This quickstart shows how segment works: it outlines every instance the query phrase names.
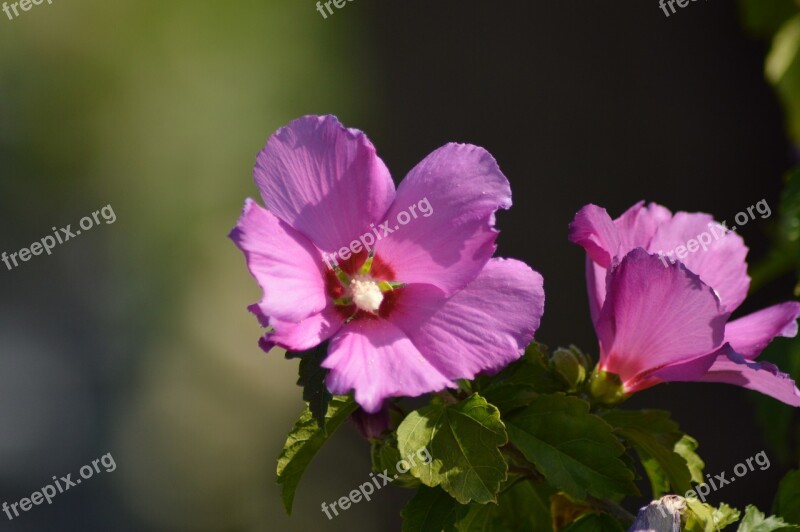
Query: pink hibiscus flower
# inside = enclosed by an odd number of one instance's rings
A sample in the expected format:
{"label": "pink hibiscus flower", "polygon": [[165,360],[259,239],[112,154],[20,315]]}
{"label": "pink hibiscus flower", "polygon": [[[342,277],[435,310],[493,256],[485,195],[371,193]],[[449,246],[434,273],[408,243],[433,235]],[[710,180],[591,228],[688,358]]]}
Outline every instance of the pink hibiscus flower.
{"label": "pink hibiscus flower", "polygon": [[[229,236],[244,253],[249,270],[263,289],[263,299],[249,308],[269,330],[260,342],[265,351],[276,345],[292,351],[307,350],[327,340],[331,340],[322,366],[330,370],[325,383],[332,394],[355,392],[355,399],[366,412],[377,412],[388,397],[414,396],[455,386],[455,379],[471,379],[480,372],[496,371],[520,357],[539,325],[544,303],[542,277],[520,261],[495,259],[495,211],[511,207],[510,185],[489,153],[474,145],[448,144],[429,155],[410,172],[396,191],[388,170],[365,135],[360,131],[344,128],[334,116],[306,116],[275,132],[257,158],[255,180],[267,209],[248,199],[240,219]],[[422,206],[423,199],[429,208],[424,216],[410,217],[411,206]]]}
{"label": "pink hibiscus flower", "polygon": [[[578,212],[570,227],[570,240],[584,247],[587,253],[587,280],[591,314],[600,343],[600,370],[618,375],[627,394],[667,381],[697,381],[730,383],[761,392],[793,406],[800,406],[800,392],[793,381],[771,363],[754,361],[774,337],[796,335],[800,303],[787,301],[732,321],[728,317],[744,302],[749,286],[745,257],[748,251],[740,235],[726,231],[707,214],[679,212],[674,215],[662,206],[639,202],[614,221],[601,207],[589,204]],[[681,259],[677,260],[674,252],[668,259],[664,255],[678,249]]]}

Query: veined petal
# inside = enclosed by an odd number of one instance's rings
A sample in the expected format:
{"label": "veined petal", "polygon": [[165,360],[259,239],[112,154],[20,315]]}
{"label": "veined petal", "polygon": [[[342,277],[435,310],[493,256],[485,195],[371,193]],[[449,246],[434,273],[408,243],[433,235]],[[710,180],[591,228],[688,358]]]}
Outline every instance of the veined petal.
{"label": "veined petal", "polygon": [[787,374],[780,372],[776,366],[767,362],[755,362],[748,360],[740,354],[734,352],[718,357],[709,371],[701,380],[707,382],[717,382],[738,385],[762,393],[794,407],[800,407],[800,393],[795,382]]}
{"label": "veined petal", "polygon": [[296,323],[271,318],[268,323],[274,330],[265,335],[263,341],[276,345],[290,351],[304,351],[312,348],[335,335],[343,325],[345,318],[336,307],[330,305],[320,312],[312,315]]}
{"label": "veined petal", "polygon": [[621,247],[620,254],[625,254],[638,246],[648,249],[652,239],[659,226],[672,218],[672,213],[664,207],[652,202],[646,206],[644,201],[640,201],[629,209],[614,221],[619,231]]}
{"label": "veined petal", "polygon": [[457,386],[444,376],[429,362],[422,355],[401,329],[389,321],[381,319],[357,319],[343,327],[330,343],[329,354],[321,365],[330,370],[325,383],[332,394],[345,394],[354,389],[356,402],[368,413],[377,413],[386,398],[404,396],[412,397],[439,390]]}
{"label": "veined petal", "polygon": [[407,333],[423,355],[448,379],[472,379],[477,373],[497,371],[519,358],[533,338],[543,313],[545,300],[542,276],[517,260],[491,259],[475,280],[449,299],[443,300],[436,292],[420,290],[400,300],[392,313],[391,320]]}
{"label": "veined petal", "polygon": [[604,208],[590,204],[585,206],[576,215],[570,226],[569,238],[574,243],[581,245],[587,252],[586,277],[592,321],[596,324],[605,298],[607,269],[615,258],[620,259],[630,251],[638,247],[647,249],[659,225],[672,217],[672,213],[667,209],[653,202],[646,206],[642,200],[613,221]]}
{"label": "veined petal", "polygon": [[[673,251],[672,259],[680,260],[690,270],[716,291],[726,311],[733,312],[745,299],[749,286],[750,279],[747,275],[746,257],[748,250],[740,236],[731,232],[726,233],[708,214],[679,212],[659,227],[648,249],[651,253],[666,254]],[[683,246],[685,253],[683,258],[676,257],[679,246]],[[689,252],[690,244],[694,250]]]}
{"label": "veined petal", "polygon": [[657,369],[646,375],[641,376],[634,382],[630,382],[626,387],[626,392],[633,392],[642,390],[663,382],[691,382],[700,380],[708,371],[717,359],[732,351],[730,344],[726,343],[719,348],[715,350],[688,361],[684,361],[673,363]]}
{"label": "veined petal", "polygon": [[624,383],[631,382],[657,368],[684,361],[690,361],[721,346],[727,315],[720,308],[719,301],[712,289],[681,264],[673,264],[665,267],[659,258],[638,248],[629,253],[608,272],[607,296],[596,327],[601,346],[601,369],[620,375]]}
{"label": "veined petal", "polygon": [[240,218],[229,236],[244,253],[249,270],[264,291],[263,299],[258,303],[263,315],[282,320],[297,322],[324,309],[327,305],[321,257],[318,251],[308,239],[251,200],[247,198]]}
{"label": "veined petal", "polygon": [[[458,144],[448,144],[432,153],[416,166],[400,184],[395,201],[386,217],[391,234],[380,233],[382,239],[376,245],[376,253],[389,264],[397,276],[397,280],[407,283],[426,283],[436,285],[449,296],[474,280],[494,253],[497,232],[494,228],[494,213],[499,209],[508,209],[511,205],[511,193],[509,184],[493,157],[483,149],[475,146]],[[412,208],[417,213],[403,226],[404,213],[411,214]]]}
{"label": "veined petal", "polygon": [[730,342],[735,351],[750,360],[755,359],[776,336],[793,337],[798,333],[797,319],[800,315],[800,302],[784,302],[761,310],[730,322],[726,326],[725,337],[726,341]]}
{"label": "veined petal", "polygon": [[591,319],[596,328],[599,316],[606,297],[606,279],[607,269],[594,262],[588,255],[586,258],[586,274],[585,272]]}
{"label": "veined petal", "polygon": [[266,207],[279,218],[306,236],[323,251],[333,253],[370,230],[369,224],[381,219],[391,204],[395,194],[394,185],[389,172],[366,135],[354,129],[345,129],[334,116],[307,116],[294,121],[274,134],[259,155],[254,169],[255,181],[261,192]]}
{"label": "veined petal", "polygon": [[583,207],[575,216],[569,227],[569,240],[574,243],[583,246],[591,260],[604,268],[608,268],[616,256],[620,243],[619,231],[605,209],[595,205],[590,204]]}

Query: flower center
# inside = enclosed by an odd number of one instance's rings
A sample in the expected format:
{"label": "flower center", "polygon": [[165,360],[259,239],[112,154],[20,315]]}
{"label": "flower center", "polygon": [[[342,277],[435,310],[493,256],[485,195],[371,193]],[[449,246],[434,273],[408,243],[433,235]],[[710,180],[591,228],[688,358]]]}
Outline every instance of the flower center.
{"label": "flower center", "polygon": [[356,275],[350,282],[349,291],[353,302],[358,309],[374,313],[379,309],[384,297],[378,282],[369,275]]}

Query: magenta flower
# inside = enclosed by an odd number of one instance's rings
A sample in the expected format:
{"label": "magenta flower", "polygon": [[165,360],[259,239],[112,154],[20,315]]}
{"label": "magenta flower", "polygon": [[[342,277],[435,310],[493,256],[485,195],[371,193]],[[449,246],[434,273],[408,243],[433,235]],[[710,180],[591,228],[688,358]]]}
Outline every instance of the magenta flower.
{"label": "magenta flower", "polygon": [[745,258],[748,250],[740,236],[727,231],[708,214],[679,212],[674,215],[662,206],[639,202],[614,221],[600,206],[588,205],[579,211],[570,227],[570,240],[584,247],[587,253],[587,280],[591,313],[600,344],[600,370],[619,375],[626,393],[635,392],[666,381],[697,381],[730,383],[761,392],[793,406],[800,406],[800,392],[792,380],[770,363],[754,361],[776,336],[794,336],[797,332],[797,319],[800,314],[800,302],[786,302],[731,321],[729,317],[745,299],[750,283]]}
{"label": "magenta flower", "polygon": [[367,412],[377,412],[387,397],[416,396],[454,386],[454,379],[471,379],[479,372],[496,371],[519,357],[538,327],[543,310],[544,296],[541,276],[519,261],[492,258],[498,233],[494,227],[495,211],[511,207],[510,185],[489,153],[473,145],[447,144],[415,166],[396,191],[391,176],[367,137],[360,131],[344,128],[334,116],[307,116],[275,132],[259,155],[254,172],[266,209],[248,199],[231,238],[244,253],[250,271],[264,291],[262,300],[249,308],[269,330],[260,343],[266,351],[275,345],[298,352],[331,340],[322,366],[330,370],[325,384],[333,395],[355,391],[355,399]]}

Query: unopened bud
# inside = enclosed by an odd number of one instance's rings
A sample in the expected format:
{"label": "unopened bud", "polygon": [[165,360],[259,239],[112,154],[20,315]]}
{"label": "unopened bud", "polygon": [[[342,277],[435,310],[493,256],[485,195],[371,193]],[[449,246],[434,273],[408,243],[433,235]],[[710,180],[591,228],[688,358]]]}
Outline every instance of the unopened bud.
{"label": "unopened bud", "polygon": [[571,350],[567,349],[559,348],[552,354],[552,363],[555,371],[571,390],[575,390],[586,380],[586,369],[578,355]]}
{"label": "unopened bud", "polygon": [[618,375],[604,371],[595,368],[590,378],[589,385],[589,391],[591,396],[599,402],[609,405],[614,405],[619,403],[627,398],[622,382]]}

